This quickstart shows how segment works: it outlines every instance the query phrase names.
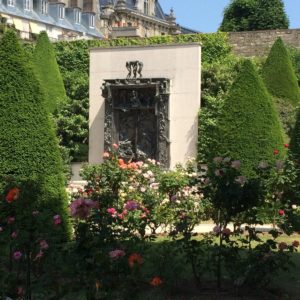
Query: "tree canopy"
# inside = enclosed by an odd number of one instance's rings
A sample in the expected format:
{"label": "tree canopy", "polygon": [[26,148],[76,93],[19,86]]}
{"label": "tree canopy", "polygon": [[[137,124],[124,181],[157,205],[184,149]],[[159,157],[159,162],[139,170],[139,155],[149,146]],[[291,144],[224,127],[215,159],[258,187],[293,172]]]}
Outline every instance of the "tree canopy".
{"label": "tree canopy", "polygon": [[282,0],[232,0],[229,5],[225,9],[223,19],[219,29],[222,31],[230,32],[233,31],[252,31],[257,30],[280,29],[285,29],[289,27],[289,21],[284,9],[284,4]]}

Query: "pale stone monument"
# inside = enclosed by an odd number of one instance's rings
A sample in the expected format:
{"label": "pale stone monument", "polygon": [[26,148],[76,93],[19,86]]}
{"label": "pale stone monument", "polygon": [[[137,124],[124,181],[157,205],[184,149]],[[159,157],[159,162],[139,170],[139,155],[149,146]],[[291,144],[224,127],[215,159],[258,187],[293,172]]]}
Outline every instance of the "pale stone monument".
{"label": "pale stone monument", "polygon": [[191,157],[196,157],[197,151],[198,119],[198,113],[200,106],[201,78],[201,46],[197,43],[192,44],[104,48],[98,48],[90,50],[90,101],[89,124],[89,163],[102,163],[102,153],[110,150],[113,143],[118,144],[123,158],[127,160],[137,160],[147,158],[156,159],[166,166],[172,168],[178,163],[184,163]]}

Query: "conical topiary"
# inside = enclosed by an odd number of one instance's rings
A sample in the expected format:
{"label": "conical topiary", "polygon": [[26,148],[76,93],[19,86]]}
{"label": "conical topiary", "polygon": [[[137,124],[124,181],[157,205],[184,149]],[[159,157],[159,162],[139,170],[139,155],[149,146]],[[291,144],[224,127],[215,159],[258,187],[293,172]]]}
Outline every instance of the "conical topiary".
{"label": "conical topiary", "polygon": [[64,236],[68,235],[67,204],[67,200],[62,169],[62,164],[57,139],[55,135],[55,130],[49,115],[44,105],[44,94],[41,90],[40,86],[17,38],[14,32],[8,30],[0,41],[0,130],[1,134],[0,145],[0,174],[2,179],[10,177],[17,182],[23,182],[31,181],[38,182],[40,193],[34,196],[37,202],[36,207],[39,211],[44,212],[48,215],[49,224],[45,223],[43,230],[51,231],[52,216],[59,214],[63,222],[57,231]]}
{"label": "conical topiary", "polygon": [[288,52],[281,38],[278,38],[272,47],[268,57],[263,67],[262,74],[265,83],[270,93],[274,96],[286,100],[295,106],[299,104],[300,100],[300,92],[296,75]]}
{"label": "conical topiary", "polygon": [[241,66],[240,72],[232,86],[225,101],[222,114],[218,121],[219,125],[219,138],[218,155],[231,157],[233,159],[240,160],[242,173],[249,178],[255,175],[254,170],[258,165],[260,161],[273,162],[277,159],[282,158],[284,154],[284,143],[283,132],[276,109],[268,92],[262,81],[250,60],[245,60]]}
{"label": "conical topiary", "polygon": [[42,88],[46,96],[46,105],[49,112],[53,113],[62,106],[62,104],[66,102],[66,93],[64,85],[56,59],[54,50],[52,45],[50,42],[46,32],[41,32],[38,37],[36,46],[33,55],[33,62],[35,74],[39,80]]}

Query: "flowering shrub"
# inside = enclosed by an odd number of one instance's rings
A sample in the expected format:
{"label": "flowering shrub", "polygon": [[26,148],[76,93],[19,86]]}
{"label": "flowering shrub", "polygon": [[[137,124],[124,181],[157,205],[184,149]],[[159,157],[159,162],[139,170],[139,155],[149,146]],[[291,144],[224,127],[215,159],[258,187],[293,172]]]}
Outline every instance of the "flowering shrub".
{"label": "flowering shrub", "polygon": [[[102,283],[101,293],[112,291],[115,285],[119,286],[118,293],[128,293],[128,285],[131,285],[131,292],[140,287],[139,282],[149,283],[148,275],[142,277],[144,257],[150,245],[148,241],[155,240],[157,232],[165,231],[171,232],[178,228],[184,220],[189,220],[192,227],[204,217],[204,202],[196,184],[197,172],[195,172],[195,165],[191,161],[186,168],[179,166],[175,171],[167,171],[155,160],[149,159],[145,161],[127,162],[118,157],[118,146],[113,144],[113,151],[103,153],[104,164],[86,166],[82,172],[82,176],[87,182],[86,188],[72,195],[71,214],[74,218],[76,242],[74,252],[84,255],[85,259],[80,258],[79,266],[81,275],[80,280],[86,284],[86,289],[92,291],[91,296],[96,294],[95,281]],[[154,280],[152,286],[160,286],[159,277],[152,273]]]}
{"label": "flowering shrub", "polygon": [[[0,271],[0,297],[8,296],[14,299],[31,299],[32,292],[38,289],[43,289],[43,284],[47,284],[45,270],[51,274],[51,270],[56,269],[55,259],[52,257],[58,257],[57,250],[61,244],[61,219],[60,215],[53,216],[49,212],[40,210],[40,203],[35,199],[39,192],[39,185],[33,181],[20,183],[12,182],[8,182],[4,188],[0,200]],[[51,284],[55,285],[56,277],[49,276],[47,279]],[[41,278],[45,279],[42,282]]]}

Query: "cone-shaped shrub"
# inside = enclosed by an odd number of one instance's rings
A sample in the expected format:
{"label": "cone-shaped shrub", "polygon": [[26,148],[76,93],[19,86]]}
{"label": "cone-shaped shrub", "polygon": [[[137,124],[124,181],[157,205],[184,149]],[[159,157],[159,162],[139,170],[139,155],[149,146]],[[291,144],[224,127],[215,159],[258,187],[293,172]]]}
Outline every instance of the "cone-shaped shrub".
{"label": "cone-shaped shrub", "polygon": [[48,111],[52,113],[59,109],[66,100],[66,94],[63,81],[60,72],[56,59],[54,50],[52,45],[50,42],[46,32],[41,32],[37,40],[37,43],[34,52],[33,57],[33,61],[35,73],[39,80],[43,90],[46,96],[46,104]]}
{"label": "cone-shaped shrub", "polygon": [[0,41],[0,130],[1,134],[0,143],[0,174],[1,178],[12,177],[14,181],[20,182],[33,181],[38,182],[40,192],[38,196],[34,195],[38,210],[45,212],[49,215],[49,224],[45,223],[45,229],[49,225],[49,230],[51,230],[53,223],[52,217],[57,214],[61,215],[62,223],[60,227],[55,229],[65,235],[68,231],[67,210],[67,199],[64,184],[64,179],[62,171],[62,164],[54,127],[47,111],[44,105],[44,94],[41,89],[32,69],[28,62],[16,36],[13,32],[8,31]]}
{"label": "cone-shaped shrub", "polygon": [[245,176],[250,177],[254,176],[253,170],[257,167],[260,161],[273,162],[277,159],[282,158],[284,153],[284,146],[283,131],[281,127],[280,121],[272,100],[266,88],[250,60],[245,60],[242,65],[236,80],[233,84],[225,101],[222,115],[219,119],[219,155],[231,157],[233,159],[241,161],[242,172]]}
{"label": "cone-shaped shrub", "polygon": [[274,96],[278,98],[285,99],[294,105],[299,104],[300,100],[300,92],[296,75],[288,52],[281,38],[278,38],[272,47],[268,57],[262,71],[263,78],[266,85],[270,93]]}

